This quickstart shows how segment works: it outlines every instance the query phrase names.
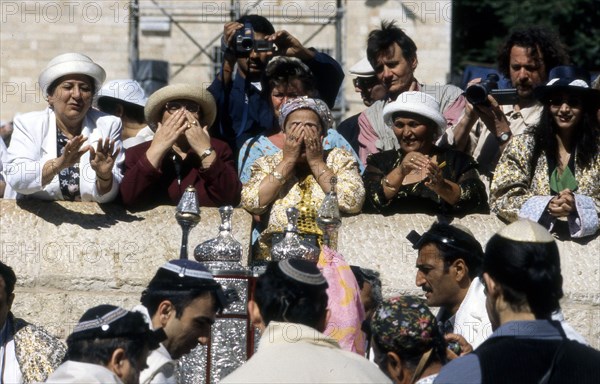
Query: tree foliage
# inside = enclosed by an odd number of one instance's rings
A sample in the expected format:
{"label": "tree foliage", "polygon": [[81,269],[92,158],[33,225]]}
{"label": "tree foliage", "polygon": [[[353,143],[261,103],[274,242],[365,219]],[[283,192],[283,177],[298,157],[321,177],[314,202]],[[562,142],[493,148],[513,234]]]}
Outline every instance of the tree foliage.
{"label": "tree foliage", "polygon": [[600,71],[600,0],[453,0],[453,29],[452,66],[455,73],[460,73],[466,64],[475,63],[496,66],[497,49],[512,30],[528,26],[537,25],[551,29],[557,34],[568,49],[572,63],[595,72]]}

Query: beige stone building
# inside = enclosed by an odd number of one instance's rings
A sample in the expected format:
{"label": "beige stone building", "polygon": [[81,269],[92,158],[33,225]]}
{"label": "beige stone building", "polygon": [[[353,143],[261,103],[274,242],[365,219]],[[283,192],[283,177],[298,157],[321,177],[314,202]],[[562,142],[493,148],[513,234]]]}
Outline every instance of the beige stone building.
{"label": "beige stone building", "polygon": [[[286,29],[306,45],[325,50],[340,60],[345,71],[365,55],[366,39],[369,31],[379,26],[382,20],[395,20],[415,41],[419,49],[419,65],[416,74],[420,81],[430,83],[446,83],[450,71],[451,15],[451,1],[353,0],[301,0],[293,1],[271,0],[235,1],[225,0],[139,0],[139,16],[138,41],[139,59],[168,61],[170,65],[170,82],[202,83],[208,86],[214,77],[215,65],[214,61],[224,23],[231,20],[232,14],[257,13],[269,18],[277,29]],[[3,0],[0,4],[0,44],[1,120],[10,120],[16,114],[45,108],[37,80],[38,75],[52,57],[65,52],[75,51],[87,54],[105,68],[108,80],[129,77],[130,40],[131,14],[129,0],[99,0],[21,1]],[[348,76],[344,83],[344,116],[362,111],[363,105]]]}

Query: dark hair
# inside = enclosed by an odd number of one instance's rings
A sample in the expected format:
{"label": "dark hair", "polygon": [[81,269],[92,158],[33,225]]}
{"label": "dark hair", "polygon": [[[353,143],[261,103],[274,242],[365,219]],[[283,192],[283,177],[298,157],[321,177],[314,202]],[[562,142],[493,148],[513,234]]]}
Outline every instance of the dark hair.
{"label": "dark hair", "polygon": [[[573,131],[573,140],[574,148],[570,148],[576,156],[576,163],[578,167],[582,169],[589,168],[593,165],[594,158],[597,154],[597,149],[600,142],[600,125],[597,119],[596,110],[589,106],[584,108],[582,118],[577,126]],[[538,158],[542,151],[556,164],[558,156],[558,140],[556,136],[558,128],[550,110],[550,106],[547,102],[543,107],[543,111],[538,124],[534,128],[534,135],[536,144],[533,158],[535,162],[531,165],[535,166]]]}
{"label": "dark hair", "polygon": [[[53,95],[54,92],[60,81],[64,76],[61,76],[61,77],[55,80],[48,86],[47,91],[47,95]],[[88,78],[91,87],[92,93],[93,96],[96,92],[96,86],[95,81],[91,76],[85,75],[84,76]],[[69,75],[64,75],[67,76]]]}
{"label": "dark hair", "polygon": [[480,275],[483,256],[483,250],[481,244],[470,234],[452,225],[443,223],[434,223],[428,231],[422,235],[422,239],[419,244],[419,249],[426,244],[435,244],[444,260],[444,270],[447,271],[452,263],[458,259],[463,259],[467,267],[470,280]]}
{"label": "dark hair", "polygon": [[264,17],[259,15],[254,14],[252,15],[247,15],[243,16],[236,21],[242,24],[247,23],[251,23],[252,27],[255,32],[262,33],[266,35],[270,35],[275,33],[275,29],[269,20]]}
{"label": "dark hair", "polygon": [[527,304],[537,319],[548,319],[553,312],[559,308],[559,300],[563,297],[562,280],[558,247],[555,242],[542,243],[526,242],[519,242],[507,239],[495,234],[487,243],[482,267],[482,271],[488,273],[502,288],[504,298],[508,302],[512,309],[518,311]]}
{"label": "dark hair", "polygon": [[383,300],[381,288],[382,288],[382,283],[380,277],[380,273],[377,271],[352,265],[350,267],[357,281],[359,287],[362,291],[365,282],[371,284],[371,297],[374,302],[376,308]]}
{"label": "dark hair", "polygon": [[370,32],[367,41],[367,57],[373,68],[377,68],[377,57],[389,49],[396,42],[401,49],[404,57],[407,61],[411,61],[416,58],[417,52],[417,47],[413,40],[401,29],[395,25],[395,21],[382,21],[381,25],[381,29],[377,29]]}
{"label": "dark hair", "polygon": [[117,111],[117,106],[120,105],[123,107],[123,112],[125,116],[134,121],[140,124],[145,123],[144,107],[136,104],[127,102],[119,99],[104,96],[98,99],[97,104],[98,107],[101,111],[112,115],[116,115]]}
{"label": "dark hair", "polygon": [[515,46],[531,49],[531,56],[539,65],[542,60],[546,71],[544,75],[546,78],[551,68],[562,65],[568,64],[569,58],[566,48],[555,33],[542,27],[536,26],[532,27],[515,30],[498,50],[498,69],[505,77],[510,78],[510,57],[511,49]]}
{"label": "dark hair", "polygon": [[[424,353],[415,355],[413,350],[408,351],[403,349],[391,350],[382,345],[377,336],[373,336],[373,342],[381,352],[382,361],[377,362],[382,371],[387,374],[387,369],[386,369],[389,357],[387,355],[388,352],[394,352],[408,368],[412,372],[414,373]],[[432,349],[432,353],[428,361],[437,361],[444,365],[448,362],[447,353],[447,344],[444,338],[439,331],[432,336],[436,341]]]}
{"label": "dark hair", "polygon": [[303,324],[321,331],[322,321],[326,313],[328,298],[326,291],[327,285],[313,286],[299,282],[285,275],[278,267],[277,262],[272,262],[267,265],[266,271],[257,279],[254,294],[254,300],[257,304],[265,325],[268,325],[270,321],[279,321]]}
{"label": "dark hair", "polygon": [[5,285],[5,291],[7,296],[10,296],[14,292],[14,288],[16,284],[16,279],[17,281],[16,275],[14,271],[11,267],[7,265],[0,261],[0,275],[4,279]]}
{"label": "dark hair", "polygon": [[299,60],[295,58],[283,56],[280,56],[270,61],[270,62],[266,69],[265,75],[270,89],[280,85],[286,85],[296,79],[300,81],[307,96],[312,97],[317,97],[318,93],[315,78],[311,70],[303,63]]}
{"label": "dark hair", "polygon": [[183,291],[167,291],[147,289],[142,293],[141,302],[144,307],[146,307],[151,317],[156,313],[161,302],[167,300],[172,303],[176,311],[176,318],[181,318],[185,308],[191,304],[197,298],[207,294],[213,296],[215,305],[215,311],[219,311],[220,309],[214,292],[206,289],[194,289]]}
{"label": "dark hair", "polygon": [[159,345],[153,343],[148,333],[132,333],[132,330],[141,329],[147,329],[147,325],[141,313],[133,312],[133,313],[111,323],[110,328],[114,327],[114,332],[119,335],[127,334],[128,338],[123,336],[102,338],[98,337],[94,338],[81,338],[81,334],[73,333],[66,339],[67,347],[67,351],[63,361],[69,360],[106,366],[115,350],[119,348],[124,348],[127,360],[135,367],[145,349],[153,349]]}
{"label": "dark hair", "polygon": [[124,348],[126,358],[135,368],[137,361],[141,358],[145,348],[148,346],[148,342],[142,338],[133,339],[120,337],[120,338],[86,340],[71,340],[67,339],[67,351],[63,361],[69,360],[74,361],[100,365],[104,366],[108,365],[112,355],[117,348]]}

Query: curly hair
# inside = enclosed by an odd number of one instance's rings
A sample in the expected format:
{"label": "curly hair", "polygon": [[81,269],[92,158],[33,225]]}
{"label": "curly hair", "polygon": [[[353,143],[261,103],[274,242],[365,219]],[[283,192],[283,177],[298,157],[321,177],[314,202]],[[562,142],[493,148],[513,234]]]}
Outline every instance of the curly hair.
{"label": "curly hair", "polygon": [[510,78],[510,55],[512,47],[517,46],[525,48],[531,48],[531,56],[537,63],[544,62],[546,71],[545,76],[546,78],[549,70],[554,67],[568,64],[569,60],[569,56],[565,46],[554,32],[539,26],[535,26],[522,29],[515,30],[498,50],[498,69],[505,77]]}

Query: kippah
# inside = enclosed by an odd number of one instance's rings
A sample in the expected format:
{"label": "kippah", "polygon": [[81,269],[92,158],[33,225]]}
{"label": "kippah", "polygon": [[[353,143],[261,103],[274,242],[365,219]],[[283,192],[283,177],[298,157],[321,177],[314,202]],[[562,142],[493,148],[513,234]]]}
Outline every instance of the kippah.
{"label": "kippah", "polygon": [[78,324],[74,327],[73,333],[81,332],[99,327],[102,331],[108,331],[110,327],[110,324],[126,316],[129,312],[123,308],[106,305],[103,305],[96,307],[89,310],[83,315]]}
{"label": "kippah", "polygon": [[219,284],[215,281],[213,276],[204,265],[196,261],[183,259],[172,260],[162,265],[158,270],[153,278],[150,282],[148,288],[152,290],[188,290],[203,287],[216,285]]}
{"label": "kippah", "polygon": [[202,269],[202,265],[198,265],[185,263],[184,265],[178,265],[182,263],[169,262],[160,267],[169,271],[177,273],[179,277],[189,277],[201,279],[214,280],[213,275],[207,270]]}
{"label": "kippah", "polygon": [[530,220],[519,220],[506,226],[497,232],[497,235],[506,239],[520,242],[547,243],[554,242],[555,240],[545,227],[537,223]]}
{"label": "kippah", "polygon": [[316,286],[326,285],[327,283],[324,277],[314,263],[299,259],[287,259],[281,261],[277,264],[280,270],[288,277],[298,282],[305,284]]}
{"label": "kippah", "polygon": [[104,304],[88,309],[83,315],[67,340],[67,342],[82,340],[109,339],[119,338],[136,339],[145,339],[150,349],[155,349],[161,341],[166,340],[166,335],[162,329],[151,331],[140,312],[132,312],[117,306]]}

